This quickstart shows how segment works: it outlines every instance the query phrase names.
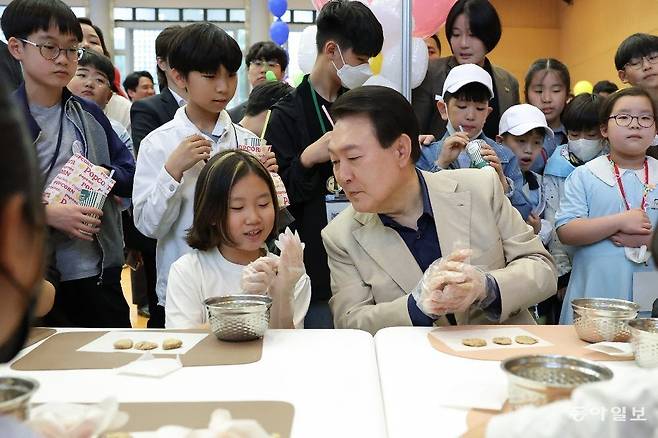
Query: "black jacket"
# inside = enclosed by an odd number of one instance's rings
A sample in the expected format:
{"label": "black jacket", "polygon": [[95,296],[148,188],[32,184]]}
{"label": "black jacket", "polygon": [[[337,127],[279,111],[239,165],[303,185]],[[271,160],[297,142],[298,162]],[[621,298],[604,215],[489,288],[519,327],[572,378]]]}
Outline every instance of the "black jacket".
{"label": "black jacket", "polygon": [[246,100],[233,108],[227,111],[229,114],[233,123],[238,123],[245,117],[248,101],[249,100]]}
{"label": "black jacket", "polygon": [[131,119],[131,131],[134,148],[137,154],[141,141],[151,132],[168,122],[172,120],[179,107],[175,98],[168,88],[164,88],[160,94],[133,102],[130,113]]}
{"label": "black jacket", "polygon": [[0,41],[0,77],[5,83],[8,90],[12,91],[18,88],[21,83],[22,83],[23,79],[20,63],[10,54],[6,43]]}
{"label": "black jacket", "polygon": [[279,167],[279,173],[285,185],[291,204],[288,210],[296,218],[290,228],[298,230],[302,241],[305,243],[304,260],[307,273],[311,279],[312,289],[312,301],[328,300],[331,295],[327,257],[320,234],[321,230],[327,225],[325,199],[327,193],[326,184],[328,178],[334,174],[330,162],[319,164],[307,170],[301,163],[300,157],[305,148],[321,136],[309,132],[306,115],[316,113],[310,96],[310,88],[307,75],[300,85],[288,95],[282,98],[273,108],[265,136],[276,155]]}

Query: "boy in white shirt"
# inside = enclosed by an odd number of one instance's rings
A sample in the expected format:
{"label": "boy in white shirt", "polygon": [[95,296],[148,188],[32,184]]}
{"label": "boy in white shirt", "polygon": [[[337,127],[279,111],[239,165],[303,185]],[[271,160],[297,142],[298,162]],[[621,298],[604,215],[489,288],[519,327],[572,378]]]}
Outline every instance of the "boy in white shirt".
{"label": "boy in white shirt", "polygon": [[[236,41],[215,25],[208,23],[200,23],[187,26],[179,32],[172,41],[169,62],[176,85],[188,93],[188,103],[176,112],[174,119],[155,130],[142,140],[138,157],[133,194],[134,218],[136,227],[146,236],[158,239],[156,252],[158,305],[164,306],[169,270],[172,263],[191,250],[185,241],[186,230],[192,226],[194,188],[200,172],[209,158],[224,150],[234,149],[254,134],[232,122],[225,108],[234,95],[237,83],[237,71],[241,65],[242,54]],[[271,153],[262,163],[271,171],[276,171],[276,160]]]}

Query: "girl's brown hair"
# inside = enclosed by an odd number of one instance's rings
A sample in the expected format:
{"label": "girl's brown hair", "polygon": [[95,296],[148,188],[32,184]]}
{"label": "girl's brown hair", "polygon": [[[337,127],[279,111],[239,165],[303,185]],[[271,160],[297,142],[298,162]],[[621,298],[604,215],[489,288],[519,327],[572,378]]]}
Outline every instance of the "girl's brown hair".
{"label": "girl's brown hair", "polygon": [[267,184],[272,200],[272,204],[275,211],[275,221],[267,240],[275,237],[279,213],[278,201],[274,184],[268,172],[256,157],[248,153],[238,150],[228,150],[220,153],[211,158],[201,172],[195,186],[194,205],[194,217],[192,226],[187,233],[187,243],[193,248],[200,250],[205,250],[223,245],[230,245],[234,244],[230,237],[227,217],[228,217],[231,189],[242,178],[250,174],[258,176]]}

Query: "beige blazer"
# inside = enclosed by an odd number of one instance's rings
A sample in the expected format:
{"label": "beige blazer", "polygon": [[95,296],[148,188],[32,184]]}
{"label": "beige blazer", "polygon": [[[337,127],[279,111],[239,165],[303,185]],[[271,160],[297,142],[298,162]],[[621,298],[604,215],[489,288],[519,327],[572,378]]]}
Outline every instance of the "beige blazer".
{"label": "beige blazer", "polygon": [[[481,309],[475,305],[467,312],[455,315],[458,324],[535,324],[527,308],[556,293],[557,275],[553,260],[538,238],[505,196],[495,172],[476,169],[459,169],[433,173],[421,172],[427,185],[442,254],[448,255],[458,242],[473,249],[476,253],[470,262],[485,269],[496,279],[501,293],[502,309],[499,322],[488,320]],[[327,253],[331,276],[332,297],[330,303],[336,328],[356,328],[375,334],[380,328],[412,325],[407,308],[408,295],[419,282],[423,273],[397,231],[383,225],[377,214],[357,212],[350,206],[324,228],[322,236]],[[447,319],[443,317],[437,321],[437,325],[448,325]]]}

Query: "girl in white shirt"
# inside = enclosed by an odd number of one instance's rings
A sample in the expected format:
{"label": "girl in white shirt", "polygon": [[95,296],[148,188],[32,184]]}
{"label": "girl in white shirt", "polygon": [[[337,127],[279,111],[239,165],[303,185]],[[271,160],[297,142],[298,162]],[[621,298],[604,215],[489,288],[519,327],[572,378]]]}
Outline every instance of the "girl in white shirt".
{"label": "girl in white shirt", "polygon": [[275,187],[267,170],[253,155],[237,150],[229,150],[214,156],[202,170],[196,183],[193,223],[187,234],[187,242],[193,251],[180,257],[171,267],[168,280],[166,307],[166,328],[191,328],[205,324],[207,318],[203,302],[206,298],[239,293],[268,293],[273,299],[270,324],[272,328],[301,328],[310,302],[311,290],[310,280],[304,270],[302,245],[298,238],[288,232],[280,236],[281,258],[268,253],[264,242],[274,237],[279,211]]}

